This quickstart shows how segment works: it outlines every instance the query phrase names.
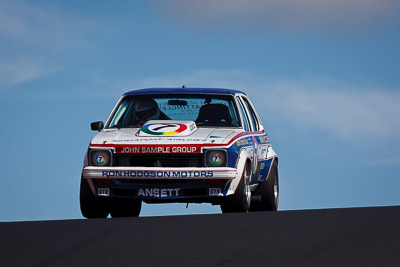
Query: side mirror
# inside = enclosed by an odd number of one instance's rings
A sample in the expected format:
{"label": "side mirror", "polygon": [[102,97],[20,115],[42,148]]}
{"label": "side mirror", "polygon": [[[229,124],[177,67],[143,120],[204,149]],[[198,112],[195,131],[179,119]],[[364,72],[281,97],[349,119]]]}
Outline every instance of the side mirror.
{"label": "side mirror", "polygon": [[91,130],[94,131],[98,131],[100,132],[102,128],[103,130],[104,125],[103,121],[99,121],[95,122],[92,122],[91,125]]}

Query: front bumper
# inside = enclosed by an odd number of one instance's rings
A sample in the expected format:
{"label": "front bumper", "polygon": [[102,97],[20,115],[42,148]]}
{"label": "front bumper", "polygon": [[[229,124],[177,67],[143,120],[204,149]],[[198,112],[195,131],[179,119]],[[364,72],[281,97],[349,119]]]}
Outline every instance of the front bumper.
{"label": "front bumper", "polygon": [[96,167],[90,166],[84,168],[82,177],[88,181],[94,195],[101,197],[124,198],[133,198],[140,199],[146,202],[151,203],[180,202],[204,202],[217,203],[219,198],[226,196],[231,181],[236,178],[238,174],[236,169],[232,168],[173,168],[151,167]]}
{"label": "front bumper", "polygon": [[100,167],[88,166],[83,169],[83,178],[90,179],[182,179],[180,178],[189,179],[234,179],[237,174],[237,170],[234,168],[173,168],[151,167]]}

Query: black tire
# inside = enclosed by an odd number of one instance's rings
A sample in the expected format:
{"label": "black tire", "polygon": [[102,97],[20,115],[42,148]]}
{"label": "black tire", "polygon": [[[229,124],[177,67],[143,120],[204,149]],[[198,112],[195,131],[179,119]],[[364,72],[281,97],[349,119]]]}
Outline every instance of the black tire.
{"label": "black tire", "polygon": [[102,198],[94,196],[86,179],[81,179],[80,192],[80,207],[83,217],[90,219],[95,218],[107,218],[109,211],[108,199]]}
{"label": "black tire", "polygon": [[274,163],[271,168],[271,172],[267,180],[259,185],[259,186],[252,195],[259,196],[258,201],[251,202],[251,206],[249,210],[252,211],[277,211],[279,204],[279,189],[278,168],[278,164]]}
{"label": "black tire", "polygon": [[142,201],[141,200],[131,199],[111,199],[110,213],[112,218],[123,217],[138,217],[140,213],[142,205]]}
{"label": "black tire", "polygon": [[221,210],[223,213],[244,212],[248,212],[250,205],[250,196],[245,192],[250,190],[249,185],[250,178],[251,172],[251,167],[248,163],[245,168],[242,176],[238,186],[234,194],[226,197],[220,204]]}

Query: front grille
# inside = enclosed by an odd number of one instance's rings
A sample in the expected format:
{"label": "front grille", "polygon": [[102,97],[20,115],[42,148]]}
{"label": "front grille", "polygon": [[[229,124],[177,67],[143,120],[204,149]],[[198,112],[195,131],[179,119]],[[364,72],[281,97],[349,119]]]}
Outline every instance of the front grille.
{"label": "front grille", "polygon": [[143,167],[202,167],[202,154],[197,154],[114,154],[114,166],[120,166]]}

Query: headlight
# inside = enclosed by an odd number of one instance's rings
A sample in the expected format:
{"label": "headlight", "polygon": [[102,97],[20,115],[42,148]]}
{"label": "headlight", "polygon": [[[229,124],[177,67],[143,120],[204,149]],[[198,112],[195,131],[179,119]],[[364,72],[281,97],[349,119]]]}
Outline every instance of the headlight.
{"label": "headlight", "polygon": [[89,153],[90,165],[93,166],[111,166],[112,159],[111,158],[111,152],[107,150],[91,150]]}
{"label": "headlight", "polygon": [[205,154],[205,161],[206,167],[226,167],[227,165],[227,152],[224,150],[207,150]]}

